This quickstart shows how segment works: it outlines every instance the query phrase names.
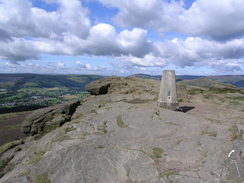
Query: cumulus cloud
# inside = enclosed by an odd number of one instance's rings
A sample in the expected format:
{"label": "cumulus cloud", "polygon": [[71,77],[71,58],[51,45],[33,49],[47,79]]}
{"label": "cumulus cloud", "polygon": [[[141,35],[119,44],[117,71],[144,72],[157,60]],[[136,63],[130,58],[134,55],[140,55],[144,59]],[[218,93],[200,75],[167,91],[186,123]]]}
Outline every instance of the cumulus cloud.
{"label": "cumulus cloud", "polygon": [[[163,67],[172,64],[179,67],[183,68],[189,66],[189,67],[202,66],[209,66],[217,70],[224,70],[229,71],[232,69],[233,71],[237,70],[241,70],[241,66],[244,62],[242,59],[244,56],[244,39],[236,39],[224,42],[220,42],[201,38],[197,37],[189,37],[185,39],[176,38],[171,40],[161,42],[157,42],[153,43],[153,52],[147,54],[140,58],[131,55],[118,57],[119,60],[123,60],[130,63],[130,66],[147,67]],[[125,64],[128,65],[128,63]]]}
{"label": "cumulus cloud", "polygon": [[0,59],[5,59],[10,60],[14,62],[19,61],[24,61],[28,59],[30,59],[37,58],[37,57],[39,53],[38,51],[35,47],[33,43],[33,42],[20,38],[12,38],[12,40],[10,41],[0,40]]}
{"label": "cumulus cloud", "polygon": [[[93,66],[79,61],[76,62],[76,69],[70,68],[61,62],[47,64],[45,67],[37,64],[24,65],[28,68],[38,71],[55,70],[59,72],[69,69],[75,72],[81,72],[90,71],[98,73],[103,70],[111,73],[111,70],[124,73],[128,71],[142,71],[148,68],[156,67],[161,68],[171,64],[183,68],[188,66],[193,67],[206,65],[216,70],[226,71],[241,71],[243,63],[244,51],[244,39],[241,37],[244,32],[244,11],[240,8],[244,6],[244,1],[240,0],[197,0],[189,9],[185,9],[183,1],[145,0],[97,0],[109,7],[116,7],[118,12],[113,19],[116,23],[125,28],[119,29],[113,25],[105,23],[92,24],[89,18],[89,10],[82,5],[82,1],[78,0],[42,0],[48,3],[55,3],[58,8],[54,11],[49,11],[33,6],[30,0],[0,0],[0,59],[12,61],[12,65],[8,64],[8,68],[26,68],[19,65],[15,65],[18,61],[22,61],[36,59],[43,55],[63,55],[78,56],[82,55],[95,56],[105,56],[122,61],[112,66],[119,68],[118,70],[109,68]],[[150,41],[148,38],[148,30],[153,29],[159,32],[179,32],[190,36],[184,39],[176,38],[169,40]]]}
{"label": "cumulus cloud", "polygon": [[64,35],[62,40],[43,39],[39,40],[28,40],[21,38],[16,38],[12,41],[0,41],[1,58],[14,61],[21,61],[38,57],[41,54],[45,54],[62,55],[62,54],[75,56],[78,55],[82,55],[86,54],[93,55],[119,56],[126,55],[132,55],[138,57],[142,57],[146,54],[152,51],[152,45],[146,38],[147,34],[148,33],[144,30],[136,28],[131,30],[125,30],[118,33],[112,25],[106,24],[99,24],[92,27],[91,28],[86,39],[83,39],[75,35],[69,33]]}
{"label": "cumulus cloud", "polygon": [[110,0],[98,0],[103,4],[110,7],[115,7],[119,9],[118,13],[113,19],[116,23],[124,27],[142,27],[147,28],[145,27],[150,27],[154,29],[162,29],[166,31],[176,24],[177,24],[176,20],[178,15],[184,10],[182,2],[168,2],[161,0],[122,0],[118,1]]}
{"label": "cumulus cloud", "polygon": [[119,60],[123,60],[128,62],[131,64],[126,64],[130,66],[145,67],[162,67],[166,65],[166,61],[160,56],[156,56],[151,53],[149,54],[148,54],[141,58],[135,57],[130,55],[128,56],[123,56],[118,58]]}
{"label": "cumulus cloud", "polygon": [[165,42],[161,42],[155,43],[155,47],[156,47],[159,54],[166,62],[175,64],[182,67],[189,66],[205,64],[210,66],[213,62],[217,62],[225,60],[238,60],[240,61],[239,65],[244,62],[240,59],[244,56],[244,39],[238,39],[232,40],[225,42],[220,42],[208,40],[197,37],[190,37],[185,39],[177,39],[177,38]]}
{"label": "cumulus cloud", "polygon": [[220,73],[221,74],[223,74],[235,72],[242,71],[241,65],[243,64],[243,62],[241,63],[241,61],[236,59],[226,59],[224,60],[220,60],[211,62],[210,66]]}
{"label": "cumulus cloud", "polygon": [[92,70],[96,71],[97,69],[97,68],[92,66],[89,64],[84,63],[78,60],[78,61],[75,62],[78,67],[77,68],[76,66],[77,70],[84,69],[88,70]]}
{"label": "cumulus cloud", "polygon": [[84,42],[83,46],[80,50],[80,52],[83,52],[88,53],[94,55],[112,55],[110,56],[126,55],[130,54],[139,57],[141,57],[147,53],[151,51],[151,44],[148,42],[147,37],[147,31],[141,29],[135,28],[130,31],[128,30],[124,30],[119,33],[117,33],[114,27],[108,24],[99,24],[94,26],[90,29],[90,33],[88,39]]}
{"label": "cumulus cloud", "polygon": [[238,37],[244,35],[244,13],[243,9],[244,5],[244,0],[196,0],[189,9],[185,9],[183,1],[173,1],[168,2],[163,0],[122,0],[118,1],[110,0],[98,0],[105,5],[118,8],[119,11],[117,15],[113,18],[114,22],[123,27],[135,27],[133,26],[155,29],[162,32],[178,32],[194,36],[206,36],[218,40],[226,40]]}
{"label": "cumulus cloud", "polygon": [[36,7],[32,7],[31,1],[26,0],[0,0],[0,28],[1,32],[6,32],[10,35],[14,37],[41,38],[59,38],[64,34],[68,32],[76,35],[80,37],[86,37],[90,27],[90,21],[87,17],[88,10],[81,6],[80,1],[76,0],[68,0],[70,1],[58,0],[57,2],[59,6],[58,10],[53,12],[49,12],[45,10]]}

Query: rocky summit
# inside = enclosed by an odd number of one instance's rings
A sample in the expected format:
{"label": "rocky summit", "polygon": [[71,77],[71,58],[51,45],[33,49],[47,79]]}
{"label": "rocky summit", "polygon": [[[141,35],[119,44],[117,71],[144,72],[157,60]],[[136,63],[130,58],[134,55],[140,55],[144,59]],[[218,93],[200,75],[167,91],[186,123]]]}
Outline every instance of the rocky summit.
{"label": "rocky summit", "polygon": [[[29,116],[24,125],[31,132],[35,119],[47,119],[44,124],[50,124],[57,116],[68,115],[70,119],[62,121],[62,126],[58,122],[58,127],[38,138],[31,136],[25,139],[24,142],[14,147],[19,149],[11,149],[2,153],[5,158],[9,155],[13,157],[6,167],[4,176],[0,179],[1,183],[102,183],[235,183],[244,181],[244,147],[242,133],[244,129],[244,114],[243,103],[231,103],[235,97],[241,97],[244,92],[231,86],[225,86],[212,89],[203,86],[199,87],[187,85],[183,83],[177,83],[179,100],[182,111],[174,111],[157,107],[157,100],[160,81],[130,77],[124,78],[110,77],[91,83],[87,88],[93,95],[86,98],[75,104],[75,109],[71,112],[51,113],[50,109],[44,109],[36,115]],[[55,117],[44,117],[48,114]]]}

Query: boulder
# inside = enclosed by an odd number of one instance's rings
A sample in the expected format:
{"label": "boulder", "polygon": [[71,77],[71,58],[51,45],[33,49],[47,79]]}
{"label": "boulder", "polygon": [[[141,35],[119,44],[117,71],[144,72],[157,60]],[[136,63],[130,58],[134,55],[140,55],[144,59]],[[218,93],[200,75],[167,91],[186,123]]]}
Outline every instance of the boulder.
{"label": "boulder", "polygon": [[100,95],[107,94],[108,92],[108,88],[110,87],[110,83],[103,83],[99,81],[95,82],[92,82],[87,85],[86,86],[86,90],[92,94],[93,95]]}
{"label": "boulder", "polygon": [[60,104],[46,108],[40,109],[35,111],[27,116],[24,120],[21,126],[22,126],[22,131],[27,134],[30,135],[43,134],[51,131],[61,126],[66,122],[71,120],[72,115],[80,104],[80,102],[78,101],[73,101],[68,103]]}
{"label": "boulder", "polygon": [[121,94],[150,94],[157,95],[157,94],[159,90],[159,81],[155,80],[144,80],[134,77],[120,77],[113,76],[109,77],[106,77],[99,80],[94,81],[86,85],[86,90],[92,94],[93,95],[101,95],[114,93]]}

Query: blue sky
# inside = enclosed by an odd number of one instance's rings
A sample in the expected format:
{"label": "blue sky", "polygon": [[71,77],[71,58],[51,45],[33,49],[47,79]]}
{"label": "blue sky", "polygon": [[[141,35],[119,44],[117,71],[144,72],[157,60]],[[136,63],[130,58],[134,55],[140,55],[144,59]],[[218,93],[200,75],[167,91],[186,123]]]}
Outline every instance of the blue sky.
{"label": "blue sky", "polygon": [[126,75],[141,73],[159,75],[165,69],[175,69],[177,74],[208,75],[244,74],[244,21],[243,0],[175,0],[68,0],[0,0],[0,73],[31,73],[64,74],[91,74],[114,75]]}

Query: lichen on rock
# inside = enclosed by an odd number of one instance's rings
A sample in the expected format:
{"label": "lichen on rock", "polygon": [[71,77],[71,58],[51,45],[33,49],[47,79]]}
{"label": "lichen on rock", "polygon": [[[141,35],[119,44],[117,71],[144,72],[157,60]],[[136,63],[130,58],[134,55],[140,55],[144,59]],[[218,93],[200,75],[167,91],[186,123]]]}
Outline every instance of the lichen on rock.
{"label": "lichen on rock", "polygon": [[26,117],[22,124],[22,128],[23,132],[29,135],[31,135],[42,134],[47,133],[61,126],[66,122],[71,120],[72,115],[80,104],[80,102],[78,101],[74,101],[68,103],[60,104],[46,108],[41,109],[37,110],[30,114]]}

